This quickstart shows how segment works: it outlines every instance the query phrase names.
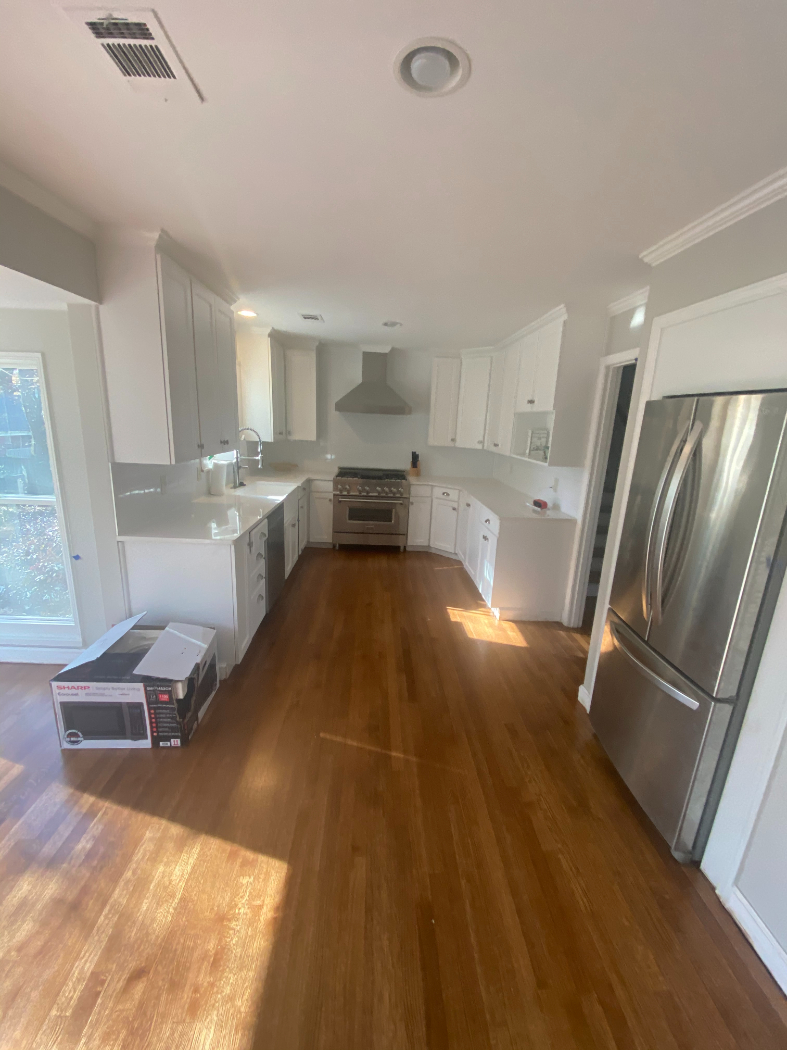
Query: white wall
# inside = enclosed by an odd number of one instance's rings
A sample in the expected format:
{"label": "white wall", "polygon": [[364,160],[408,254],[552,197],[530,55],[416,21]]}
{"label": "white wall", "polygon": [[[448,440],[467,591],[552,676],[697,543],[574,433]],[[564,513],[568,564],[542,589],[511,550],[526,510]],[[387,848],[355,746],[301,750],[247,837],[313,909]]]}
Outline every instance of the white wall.
{"label": "white wall", "polygon": [[337,466],[358,466],[408,468],[412,450],[420,452],[422,470],[425,474],[459,476],[492,476],[495,456],[483,451],[430,447],[427,443],[432,361],[435,352],[393,348],[388,355],[388,382],[413,408],[411,416],[389,416],[336,413],[334,403],[361,381],[361,350],[356,346],[344,344],[319,344],[317,351],[317,442],[263,443],[266,466],[273,462],[293,462],[311,469],[331,470]]}
{"label": "white wall", "polygon": [[[111,488],[100,393],[100,379],[93,306],[53,310],[0,309],[0,350],[42,354],[67,534],[65,541],[74,579],[81,643],[86,646],[102,634],[113,621],[121,618],[124,609],[117,556]],[[26,640],[15,630],[13,639],[0,630],[0,644],[31,645],[30,659],[36,659],[33,649],[43,641],[33,628]],[[81,649],[79,639],[69,644]]]}
{"label": "white wall", "polygon": [[0,185],[0,264],[93,301],[99,301],[95,246],[90,239]]}

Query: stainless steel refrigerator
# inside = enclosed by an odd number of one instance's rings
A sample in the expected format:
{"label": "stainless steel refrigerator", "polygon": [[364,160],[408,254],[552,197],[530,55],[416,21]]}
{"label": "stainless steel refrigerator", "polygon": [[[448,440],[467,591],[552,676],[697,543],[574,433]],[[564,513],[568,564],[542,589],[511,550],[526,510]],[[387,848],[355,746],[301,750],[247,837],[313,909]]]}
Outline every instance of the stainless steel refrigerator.
{"label": "stainless steel refrigerator", "polygon": [[787,497],[787,391],[669,398],[646,404],[589,716],[596,734],[633,794],[681,861],[701,858],[731,759],[784,570]]}

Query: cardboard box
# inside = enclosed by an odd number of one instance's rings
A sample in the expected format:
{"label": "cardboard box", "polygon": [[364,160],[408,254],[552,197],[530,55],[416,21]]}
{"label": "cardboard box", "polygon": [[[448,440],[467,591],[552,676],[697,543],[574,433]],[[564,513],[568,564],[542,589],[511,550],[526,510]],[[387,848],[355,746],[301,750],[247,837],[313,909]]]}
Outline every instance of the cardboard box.
{"label": "cardboard box", "polygon": [[216,632],[210,628],[171,622],[166,628],[137,625],[144,613],[116,625],[50,681],[61,749],[181,747],[187,745],[218,688]]}

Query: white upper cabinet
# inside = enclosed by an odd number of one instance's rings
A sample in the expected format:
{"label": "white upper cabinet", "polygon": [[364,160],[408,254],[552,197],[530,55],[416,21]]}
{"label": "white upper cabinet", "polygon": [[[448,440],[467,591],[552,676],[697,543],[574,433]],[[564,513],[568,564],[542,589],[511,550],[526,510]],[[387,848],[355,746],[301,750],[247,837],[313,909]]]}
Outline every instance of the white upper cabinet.
{"label": "white upper cabinet", "polygon": [[512,437],[520,363],[520,355],[518,346],[507,347],[504,353],[503,380],[500,402],[498,433],[498,439],[499,447],[493,450],[504,455],[510,455],[512,448]]}
{"label": "white upper cabinet", "polygon": [[285,348],[284,355],[286,418],[286,432],[287,440],[315,441],[317,437],[316,426],[316,349],[301,349]]}
{"label": "white upper cabinet", "polygon": [[103,241],[99,249],[102,300],[100,311],[103,350],[114,461],[168,465],[235,448],[237,411],[234,324],[231,308],[157,248],[156,238],[141,237],[133,241]]}
{"label": "white upper cabinet", "polygon": [[489,386],[487,418],[484,442],[484,448],[490,451],[500,451],[500,439],[501,417],[505,364],[505,352],[498,352],[493,356]]}
{"label": "white upper cabinet", "polygon": [[251,427],[258,431],[264,442],[291,440],[316,440],[316,347],[309,349],[283,349],[269,329],[255,327],[241,330],[237,337],[241,398],[241,425]]}
{"label": "white upper cabinet", "polygon": [[454,446],[457,442],[457,419],[460,381],[461,361],[460,357],[442,358],[433,358],[429,433],[428,444],[439,446]]}
{"label": "white upper cabinet", "polygon": [[492,359],[492,355],[466,356],[462,361],[457,423],[456,446],[479,449],[483,448],[486,428],[488,396]]}
{"label": "white upper cabinet", "polygon": [[546,412],[553,411],[564,321],[564,317],[560,316],[526,335],[520,342],[520,361],[516,403],[516,412]]}
{"label": "white upper cabinet", "polygon": [[564,321],[560,318],[538,329],[538,353],[533,397],[534,399],[533,412],[553,411]]}
{"label": "white upper cabinet", "polygon": [[286,439],[286,409],[285,386],[285,365],[284,350],[272,335],[269,337],[270,351],[270,364],[269,373],[272,432],[271,437],[264,440],[278,441]]}
{"label": "white upper cabinet", "polygon": [[192,299],[200,432],[200,449],[203,456],[210,456],[225,451],[222,441],[221,426],[221,410],[222,390],[216,340],[216,309],[213,294],[196,282],[192,282]]}
{"label": "white upper cabinet", "polygon": [[167,363],[172,441],[171,458],[176,462],[187,461],[198,457],[200,444],[196,370],[190,278],[181,268],[166,256],[158,256],[163,326],[164,357]]}

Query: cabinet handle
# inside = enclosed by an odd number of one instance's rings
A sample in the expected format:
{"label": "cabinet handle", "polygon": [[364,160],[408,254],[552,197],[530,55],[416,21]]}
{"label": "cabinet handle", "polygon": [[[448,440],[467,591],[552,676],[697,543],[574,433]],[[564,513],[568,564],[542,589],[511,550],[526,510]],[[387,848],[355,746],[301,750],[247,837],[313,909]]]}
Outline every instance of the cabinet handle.
{"label": "cabinet handle", "polygon": [[443,490],[442,495],[448,497],[450,496],[450,492],[446,491],[444,491]]}
{"label": "cabinet handle", "polygon": [[486,535],[482,535],[482,538],[483,540],[488,542],[488,538]]}
{"label": "cabinet handle", "polygon": [[205,450],[204,449],[204,444],[202,443],[198,443],[197,448],[201,451]]}
{"label": "cabinet handle", "polygon": [[455,443],[457,438],[453,437],[449,440],[453,443]]}
{"label": "cabinet handle", "polygon": [[452,510],[455,512],[457,512],[457,508],[456,507],[452,507]]}
{"label": "cabinet handle", "polygon": [[471,502],[470,504],[469,502],[464,505],[468,508],[472,507],[471,506]]}
{"label": "cabinet handle", "polygon": [[535,399],[528,399],[527,402],[527,404],[533,404],[535,403]]}
{"label": "cabinet handle", "polygon": [[485,523],[491,525],[491,521],[488,517],[486,520],[485,518]]}
{"label": "cabinet handle", "polygon": [[499,443],[495,442],[494,444],[493,442],[493,447],[497,448],[498,446],[499,448]]}
{"label": "cabinet handle", "polygon": [[258,603],[262,603],[264,599],[263,595],[258,595],[257,597],[257,601]]}
{"label": "cabinet handle", "polygon": [[482,445],[484,441],[480,440],[476,442],[478,445]]}

